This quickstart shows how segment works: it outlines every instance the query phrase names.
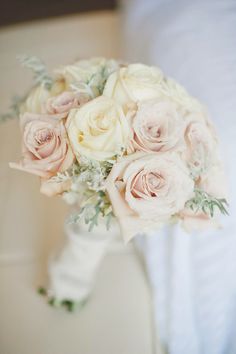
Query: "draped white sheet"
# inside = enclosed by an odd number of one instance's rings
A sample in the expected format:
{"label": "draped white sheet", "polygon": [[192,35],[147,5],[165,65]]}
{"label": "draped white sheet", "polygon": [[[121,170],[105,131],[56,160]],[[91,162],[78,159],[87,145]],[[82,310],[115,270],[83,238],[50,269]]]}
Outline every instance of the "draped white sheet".
{"label": "draped white sheet", "polygon": [[190,235],[177,227],[165,230],[140,241],[145,258],[154,298],[157,332],[167,352],[173,354],[211,354],[236,353],[236,200],[236,30],[236,0],[130,0],[123,2],[123,22],[126,59],[159,65],[167,75],[172,76],[186,87],[190,93],[202,100],[207,105],[222,142],[222,150],[230,185],[230,217],[223,219],[223,230]]}

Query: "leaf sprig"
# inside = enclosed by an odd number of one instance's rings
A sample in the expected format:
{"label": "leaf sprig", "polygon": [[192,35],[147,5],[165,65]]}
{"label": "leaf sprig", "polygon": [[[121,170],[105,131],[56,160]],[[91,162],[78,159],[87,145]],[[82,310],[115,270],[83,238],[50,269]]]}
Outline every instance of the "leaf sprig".
{"label": "leaf sprig", "polygon": [[[17,57],[23,67],[25,67],[33,71],[34,75],[35,86],[40,84],[43,85],[46,89],[50,89],[53,83],[53,79],[49,75],[45,65],[38,57],[34,56],[23,55]],[[8,112],[1,114],[0,115],[0,123],[4,123],[8,120],[18,118],[20,114],[20,108],[21,106],[25,101],[27,97],[29,92],[28,92],[22,96],[14,96],[10,105],[9,110]]]}
{"label": "leaf sprig", "polygon": [[12,101],[9,108],[9,111],[0,115],[0,123],[3,123],[7,121],[8,120],[14,119],[19,117],[20,113],[20,108],[21,106],[24,102],[26,98],[26,96],[14,96],[12,99]]}
{"label": "leaf sprig", "polygon": [[215,212],[215,209],[217,209],[224,215],[228,215],[227,207],[228,205],[227,200],[224,198],[216,198],[212,196],[206,192],[200,189],[196,188],[194,192],[195,192],[195,194],[193,198],[186,202],[185,206],[189,208],[196,213],[200,211],[201,211],[210,216],[213,217]]}
{"label": "leaf sprig", "polygon": [[45,65],[38,57],[34,56],[22,55],[23,56],[18,56],[18,58],[23,67],[25,67],[33,71],[34,75],[34,80],[36,85],[41,84],[47,89],[50,89],[52,85],[53,81],[48,72]]}
{"label": "leaf sprig", "polygon": [[82,157],[84,158],[81,158],[76,171],[74,172],[79,176],[79,180],[82,182],[86,182],[88,188],[95,191],[99,191],[103,189],[104,187],[103,185],[106,178],[110,172],[115,161],[115,160],[106,161],[100,162]]}
{"label": "leaf sprig", "polygon": [[63,308],[69,312],[73,312],[76,310],[82,310],[83,308],[86,304],[88,300],[88,298],[83,299],[80,301],[75,301],[68,299],[66,299],[60,300],[55,297],[50,295],[50,291],[43,287],[39,287],[38,289],[38,293],[46,298],[47,301],[49,305],[55,308]]}
{"label": "leaf sprig", "polygon": [[[84,205],[78,213],[70,216],[69,220],[68,218],[68,223],[78,223],[81,219],[89,226],[88,231],[92,231],[94,227],[98,225],[99,218],[101,217],[105,218],[107,231],[108,229],[109,231],[111,221],[113,216],[112,208],[110,203],[106,195],[103,191],[99,192],[91,195],[90,198],[86,201]],[[96,201],[93,200],[96,199]]]}
{"label": "leaf sprig", "polygon": [[75,82],[73,82],[70,86],[72,90],[77,91],[81,94],[90,99],[92,99],[98,96],[102,95],[106,82],[108,78],[114,71],[118,69],[118,66],[116,62],[112,60],[108,60],[104,65],[103,64],[97,72],[92,73],[90,77],[84,82],[83,80]]}

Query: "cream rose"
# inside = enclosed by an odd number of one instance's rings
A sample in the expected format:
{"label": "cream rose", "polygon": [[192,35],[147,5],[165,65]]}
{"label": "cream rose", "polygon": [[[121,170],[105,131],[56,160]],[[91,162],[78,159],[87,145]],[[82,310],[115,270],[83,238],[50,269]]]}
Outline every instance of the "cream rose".
{"label": "cream rose", "polygon": [[67,90],[70,89],[71,85],[76,84],[82,83],[86,84],[90,83],[90,86],[93,91],[91,95],[97,96],[99,93],[96,88],[103,84],[104,75],[106,76],[115,70],[117,70],[119,66],[115,60],[109,60],[102,58],[93,58],[86,60],[80,60],[70,65],[64,66],[55,70],[55,74],[60,78],[65,80]]}
{"label": "cream rose", "polygon": [[160,69],[153,67],[148,66],[141,64],[131,64],[126,67],[121,68],[112,74],[111,74],[106,83],[103,94],[108,97],[114,98],[118,102],[123,105],[133,101],[135,102],[139,101],[144,100],[155,98],[160,96],[160,85],[163,79],[163,75]]}
{"label": "cream rose", "polygon": [[131,142],[131,150],[140,150],[150,152],[168,151],[174,148],[179,149],[183,148],[184,144],[183,134],[184,132],[184,121],[180,110],[177,104],[166,99],[163,100],[159,99],[154,99],[138,103],[138,108],[132,119],[133,136]]}
{"label": "cream rose", "polygon": [[45,86],[41,84],[33,88],[27,97],[26,101],[24,103],[21,107],[21,112],[22,114],[27,112],[39,114],[44,113],[45,109],[44,109],[46,102],[49,98],[57,95],[64,91],[64,82],[59,80],[55,81],[50,89],[45,88]]}
{"label": "cream rose", "polygon": [[191,113],[186,118],[185,139],[186,145],[186,149],[184,152],[183,157],[188,163],[194,177],[196,178],[206,171],[217,158],[217,138],[213,128],[210,122],[207,117],[203,114],[197,113]]}
{"label": "cream rose", "polygon": [[203,106],[202,105],[198,100],[190,95],[189,94],[184,87],[171,78],[169,77],[165,77],[163,81],[161,82],[161,86],[160,90],[162,94],[163,97],[167,97],[169,98],[189,111],[195,111],[197,112],[202,111]]}
{"label": "cream rose", "polygon": [[142,232],[149,228],[152,228],[167,221],[175,214],[182,210],[185,204],[192,196],[194,185],[193,181],[189,176],[188,170],[180,158],[176,153],[151,154],[135,153],[137,154],[130,155],[114,165],[106,181],[106,189],[112,204],[113,210],[120,224],[122,233],[125,240],[127,242],[138,233]]}
{"label": "cream rose", "polygon": [[66,131],[63,122],[52,116],[41,115],[26,113],[21,117],[21,126],[23,134],[23,159],[19,164],[13,163],[10,164],[11,167],[29,172],[37,175],[45,179],[49,178],[59,172],[67,170],[71,165],[74,159],[74,156],[68,142]]}
{"label": "cream rose", "polygon": [[108,159],[121,152],[122,149],[126,148],[130,132],[129,125],[121,107],[113,100],[103,96],[101,96],[85,104],[80,108],[71,110],[68,118],[67,129],[69,138],[74,152],[78,159],[80,156],[84,156],[90,159],[101,161]]}

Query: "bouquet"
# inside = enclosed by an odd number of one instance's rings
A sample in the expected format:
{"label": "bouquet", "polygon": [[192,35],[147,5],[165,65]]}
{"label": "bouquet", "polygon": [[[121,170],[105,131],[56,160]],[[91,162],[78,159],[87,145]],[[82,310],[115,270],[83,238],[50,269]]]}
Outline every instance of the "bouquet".
{"label": "bouquet", "polygon": [[40,191],[47,196],[60,196],[67,202],[78,206],[78,212],[70,216],[70,222],[85,221],[90,231],[104,219],[108,228],[112,218],[116,218],[126,243],[139,233],[144,233],[168,223],[180,223],[188,230],[195,230],[218,225],[219,213],[227,214],[225,178],[218,146],[217,134],[204,106],[186,92],[184,88],[171,79],[165,76],[159,68],[136,63],[128,64],[102,58],[83,60],[55,69],[50,76],[44,66],[36,57],[23,57],[22,63],[35,71],[35,85],[17,107],[20,118],[20,125],[22,133],[22,160],[18,163],[10,163],[11,167],[40,176]]}

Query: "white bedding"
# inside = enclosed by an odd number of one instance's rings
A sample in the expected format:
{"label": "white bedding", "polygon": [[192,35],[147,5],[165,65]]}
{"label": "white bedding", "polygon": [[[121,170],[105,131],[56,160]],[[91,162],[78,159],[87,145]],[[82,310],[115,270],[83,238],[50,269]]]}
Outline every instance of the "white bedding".
{"label": "white bedding", "polygon": [[236,174],[236,18],[236,2],[232,0],[200,0],[196,1],[186,0],[131,0],[123,2],[125,10],[123,14],[124,28],[125,50],[128,59],[159,65],[165,73],[175,78],[193,94],[207,105],[222,142],[223,154],[230,183],[230,217],[224,219],[222,231],[190,235],[177,228],[159,233],[142,241],[142,246],[153,291],[155,305],[157,328],[165,348],[172,354],[211,354],[236,353],[236,243],[236,190],[235,186]]}

